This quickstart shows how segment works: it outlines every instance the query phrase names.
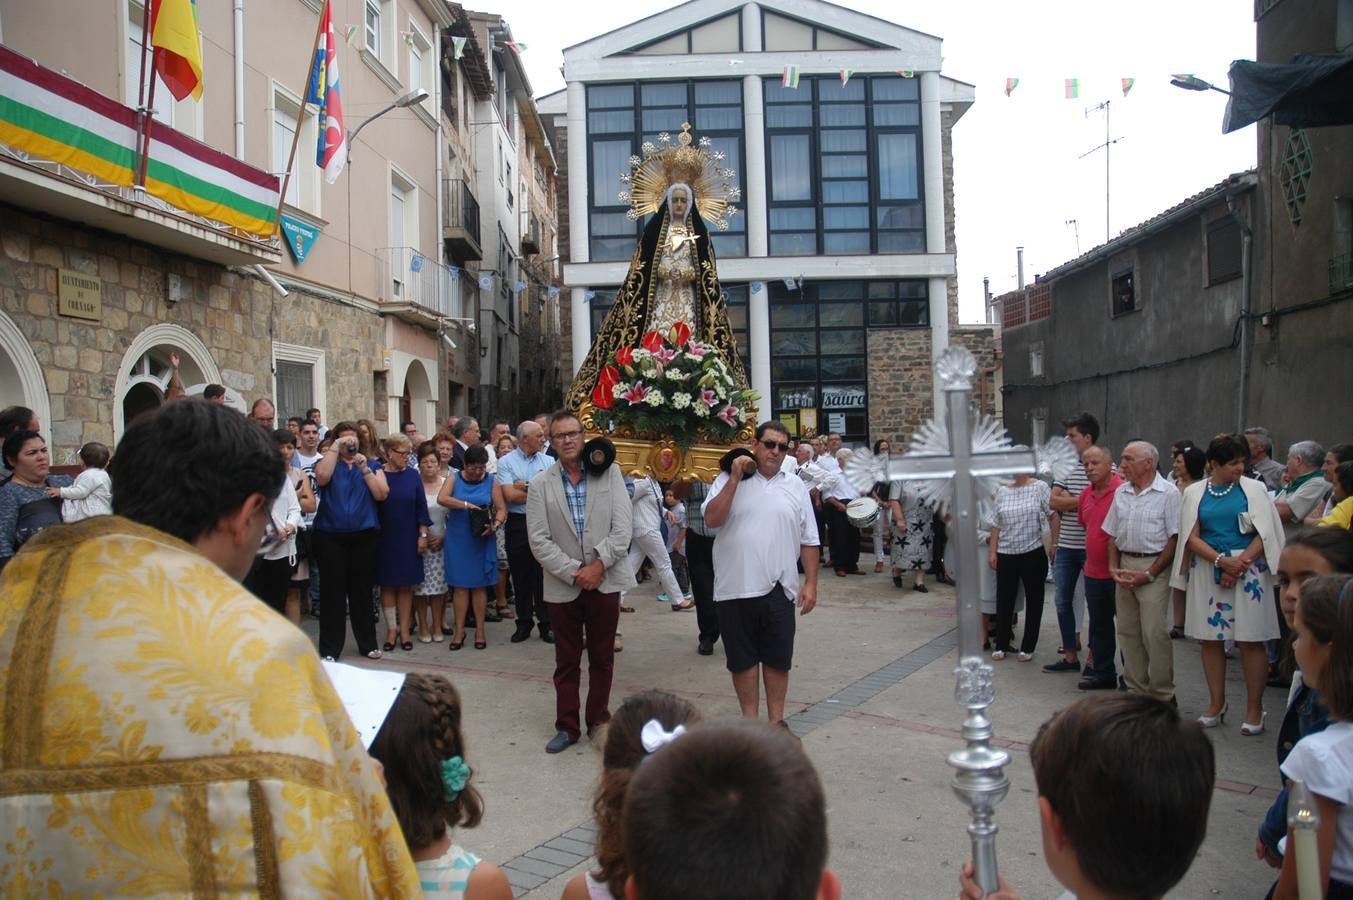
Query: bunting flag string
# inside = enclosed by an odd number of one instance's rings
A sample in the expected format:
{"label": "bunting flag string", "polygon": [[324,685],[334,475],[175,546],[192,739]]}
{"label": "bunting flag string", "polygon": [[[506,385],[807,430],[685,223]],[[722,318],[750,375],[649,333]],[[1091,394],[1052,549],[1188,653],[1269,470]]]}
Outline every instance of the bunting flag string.
{"label": "bunting flag string", "polygon": [[1069,78],[1065,80],[1065,99],[1075,99],[1079,97],[1079,78]]}
{"label": "bunting flag string", "polygon": [[854,72],[854,70],[847,68],[843,68],[839,71],[842,87],[846,86]]}
{"label": "bunting flag string", "polygon": [[468,38],[464,36],[452,36],[453,56],[453,60],[461,60]]}
{"label": "bunting flag string", "polygon": [[529,48],[527,44],[509,40],[504,42],[505,45],[511,49],[519,56]]}
{"label": "bunting flag string", "polygon": [[1008,98],[1018,86],[1020,82],[1020,79],[1016,77],[1006,77],[1004,92]]}
{"label": "bunting flag string", "polygon": [[450,279],[452,283],[458,283],[460,276],[462,270],[458,267],[453,265],[448,267],[450,274]]}
{"label": "bunting flag string", "polygon": [[494,278],[493,273],[489,272],[480,274],[478,283],[481,290],[492,290]]}
{"label": "bunting flag string", "polygon": [[756,294],[760,293],[764,287],[764,283],[759,281],[753,281],[750,286],[751,293]]}
{"label": "bunting flag string", "polygon": [[407,31],[401,32],[401,37],[404,43],[412,49],[415,45],[415,38],[414,34],[411,30]]}
{"label": "bunting flag string", "polygon": [[1132,89],[1135,83],[1135,78],[1129,77],[1120,79],[1121,87],[1123,96],[1127,96]]}
{"label": "bunting flag string", "polygon": [[785,65],[782,76],[782,87],[794,89],[797,89],[799,84],[799,67],[796,65]]}
{"label": "bunting flag string", "polygon": [[523,292],[527,287],[527,282],[523,280],[518,280],[511,286],[511,291],[515,294]]}
{"label": "bunting flag string", "polygon": [[554,300],[558,297],[561,291],[560,287],[552,285],[547,288],[547,299]]}
{"label": "bunting flag string", "polygon": [[344,41],[350,46],[354,46],[354,40],[358,32],[358,26],[351,24],[344,25]]}
{"label": "bunting flag string", "polygon": [[591,289],[585,289],[583,293],[583,297],[585,302],[590,303],[596,296],[596,291]]}
{"label": "bunting flag string", "polygon": [[910,69],[905,69],[901,70],[896,70],[896,74],[904,78],[910,79],[915,77],[915,71]]}

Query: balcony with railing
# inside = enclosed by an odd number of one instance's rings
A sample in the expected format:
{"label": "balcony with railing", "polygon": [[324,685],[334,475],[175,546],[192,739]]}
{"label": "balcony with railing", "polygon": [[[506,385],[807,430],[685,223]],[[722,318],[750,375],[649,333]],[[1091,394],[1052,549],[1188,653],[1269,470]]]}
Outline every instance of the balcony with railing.
{"label": "balcony with railing", "polygon": [[140,113],[6,47],[0,45],[0,103],[6,128],[0,136],[0,197],[15,205],[99,228],[171,251],[230,265],[280,262],[282,253],[275,231],[280,186],[277,177],[245,164],[159,121],[147,122]]}
{"label": "balcony with railing", "polygon": [[532,214],[529,218],[528,226],[521,239],[521,253],[525,256],[535,255],[541,253],[542,231],[540,220]]}
{"label": "balcony with railing", "polygon": [[482,260],[483,255],[480,231],[480,212],[479,205],[467,180],[456,178],[446,178],[443,183],[445,219],[443,223],[443,238],[446,243],[448,254],[457,261],[461,262]]}
{"label": "balcony with railing", "polygon": [[1353,289],[1353,254],[1344,254],[1339,256],[1332,257],[1329,261],[1328,276],[1328,289],[1331,296],[1348,291]]}
{"label": "balcony with railing", "polygon": [[461,317],[461,286],[458,279],[469,276],[462,271],[456,278],[450,269],[414,248],[407,247],[377,248],[376,254],[381,266],[383,280],[380,295],[382,302],[394,305],[394,314],[408,313],[402,317],[424,323],[433,317]]}

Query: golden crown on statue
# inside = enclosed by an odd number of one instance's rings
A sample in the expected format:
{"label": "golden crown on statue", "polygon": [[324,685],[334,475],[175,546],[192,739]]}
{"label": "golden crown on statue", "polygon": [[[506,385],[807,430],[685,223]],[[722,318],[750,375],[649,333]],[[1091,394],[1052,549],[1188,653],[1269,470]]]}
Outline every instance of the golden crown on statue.
{"label": "golden crown on statue", "polygon": [[664,201],[668,190],[673,184],[689,184],[695,195],[695,204],[701,216],[708,224],[721,230],[728,230],[728,218],[738,213],[734,203],[740,199],[741,191],[733,185],[736,178],[734,170],[719,165],[725,159],[725,153],[710,150],[711,140],[702,137],[698,143],[693,142],[690,123],[683,123],[682,130],[674,139],[667,131],[658,134],[658,144],[644,142],[641,155],[630,156],[631,172],[620,176],[621,181],[630,185],[629,189],[619,192],[619,201],[631,204],[627,215],[632,220],[657,211]]}

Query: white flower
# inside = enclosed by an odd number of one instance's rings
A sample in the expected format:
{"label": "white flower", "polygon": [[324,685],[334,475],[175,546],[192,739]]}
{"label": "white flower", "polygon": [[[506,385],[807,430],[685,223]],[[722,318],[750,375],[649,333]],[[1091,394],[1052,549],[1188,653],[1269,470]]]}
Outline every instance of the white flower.
{"label": "white flower", "polygon": [[678,410],[688,408],[691,404],[692,400],[691,395],[684,393],[675,393],[672,398],[672,407]]}
{"label": "white flower", "polygon": [[633,359],[637,361],[651,356],[651,352],[646,349],[641,347],[635,347],[632,352],[633,354]]}
{"label": "white flower", "polygon": [[670,380],[677,381],[685,381],[685,374],[678,370],[670,369],[665,372],[665,377]]}
{"label": "white flower", "polygon": [[646,403],[653,407],[661,406],[664,402],[665,398],[660,390],[654,389],[649,391],[645,399]]}
{"label": "white flower", "polygon": [[627,383],[621,382],[614,386],[613,390],[614,394],[619,395],[629,391],[631,386]]}
{"label": "white flower", "polygon": [[642,164],[643,161],[642,158],[636,155],[630,155],[629,162],[632,167],[637,167]]}
{"label": "white flower", "polygon": [[695,404],[693,410],[696,417],[703,418],[708,417],[710,408],[702,403],[700,404]]}

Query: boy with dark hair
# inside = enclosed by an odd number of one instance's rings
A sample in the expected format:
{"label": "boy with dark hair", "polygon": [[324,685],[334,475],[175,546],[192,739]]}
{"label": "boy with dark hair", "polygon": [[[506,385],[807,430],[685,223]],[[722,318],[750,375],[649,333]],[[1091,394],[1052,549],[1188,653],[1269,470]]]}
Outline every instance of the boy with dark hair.
{"label": "boy with dark hair", "polygon": [[[1185,722],[1172,705],[1142,694],[1125,693],[1084,698],[1058,713],[1042,726],[1029,750],[1036,783],[1046,865],[1055,877],[1079,900],[1112,897],[1160,898],[1186,874],[1204,838],[1215,777],[1214,750],[1208,738],[1191,722]],[[965,863],[960,879],[960,898],[1016,900],[1016,895],[1002,878],[999,891],[985,895],[973,878],[972,863]]]}
{"label": "boy with dark hair", "polygon": [[203,398],[209,402],[223,405],[226,401],[226,391],[225,387],[219,384],[212,383],[205,386],[203,390]]}
{"label": "boy with dark hair", "polygon": [[637,767],[627,793],[624,810],[624,856],[630,872],[625,894],[630,900],[840,900],[840,879],[826,866],[828,851],[824,792],[812,763],[789,734],[747,719],[723,719],[697,725],[654,752]]}

